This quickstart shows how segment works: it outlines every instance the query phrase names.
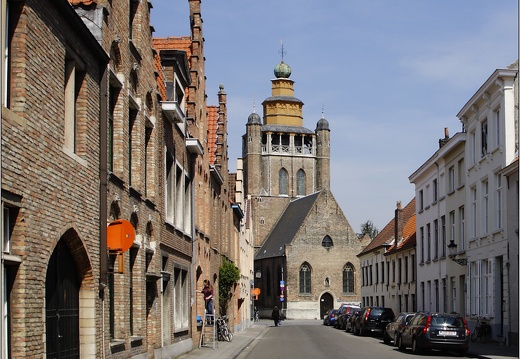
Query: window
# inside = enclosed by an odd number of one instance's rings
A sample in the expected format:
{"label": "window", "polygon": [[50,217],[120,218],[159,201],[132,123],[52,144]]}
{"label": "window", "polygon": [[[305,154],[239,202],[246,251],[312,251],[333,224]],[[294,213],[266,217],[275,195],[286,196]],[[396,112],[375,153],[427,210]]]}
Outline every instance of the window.
{"label": "window", "polygon": [[305,173],[301,168],[297,173],[297,196],[304,196],[305,194]]}
{"label": "window", "polygon": [[288,193],[288,172],[283,167],[279,172],[279,194],[282,195],[287,195]]}
{"label": "window", "polygon": [[404,258],[405,280],[405,283],[408,283],[409,281],[409,272],[408,274],[409,268],[408,258],[406,255]]}
{"label": "window", "polygon": [[481,123],[481,157],[483,157],[487,155],[488,151],[488,126],[487,119]]}
{"label": "window", "polygon": [[392,260],[392,283],[395,283],[396,281],[396,264],[395,260]]}
{"label": "window", "polygon": [[353,293],[355,292],[354,287],[354,268],[352,264],[348,263],[344,266],[343,271],[343,292],[346,293]]}
{"label": "window", "polygon": [[65,73],[64,96],[65,105],[64,124],[64,147],[72,153],[77,154],[85,153],[86,150],[85,145],[80,138],[81,120],[85,117],[83,114],[85,108],[79,105],[84,95],[82,92],[82,87],[85,74],[82,70],[84,68],[79,61],[69,57],[65,61]]}
{"label": "window", "polygon": [[134,271],[136,264],[138,249],[133,247],[131,247],[129,251],[130,257],[130,266],[128,278],[129,282],[128,292],[129,294],[129,303],[128,307],[129,313],[129,325],[130,335],[135,335],[136,331],[134,320],[134,308],[136,303],[134,301],[134,277],[136,273]]}
{"label": "window", "polygon": [[109,102],[108,125],[108,150],[107,148],[108,156],[108,169],[110,172],[114,172],[114,118],[116,105],[118,96],[117,97],[118,89],[110,85],[109,90]]}
{"label": "window", "polygon": [[455,235],[456,231],[455,222],[455,211],[451,211],[449,212],[450,230],[450,241],[454,241],[456,244],[456,239]]}
{"label": "window", "polygon": [[442,256],[445,257],[446,255],[447,238],[446,227],[446,220],[444,215],[442,216],[441,217],[441,234],[442,242],[441,246],[442,250]]}
{"label": "window", "polygon": [[465,182],[465,172],[464,159],[460,159],[457,164],[457,168],[458,182],[457,184],[459,188],[460,187],[463,186]]}
{"label": "window", "polygon": [[300,294],[310,294],[311,292],[311,269],[309,263],[305,263],[301,265],[300,270],[300,287],[299,285]]}
{"label": "window", "polygon": [[375,282],[376,284],[379,283],[379,264],[377,263],[375,263]]}
{"label": "window", "polygon": [[424,263],[424,249],[425,245],[424,240],[424,227],[420,227],[420,247],[421,263]]}
{"label": "window", "polygon": [[175,170],[173,154],[167,149],[166,158],[166,173],[165,204],[165,214],[166,216],[165,221],[168,223],[173,224],[174,216],[174,210],[175,188]]}
{"label": "window", "polygon": [[495,178],[496,186],[495,199],[495,203],[496,207],[495,214],[496,218],[495,219],[496,228],[501,230],[502,226],[502,176],[501,174],[497,174]]}
{"label": "window", "polygon": [[465,250],[465,211],[464,206],[460,206],[462,207],[459,207],[459,244],[463,250],[464,248]]}
{"label": "window", "polygon": [[433,182],[432,191],[433,201],[434,203],[438,201],[438,184],[437,179],[434,179]]}
{"label": "window", "polygon": [[[128,172],[129,184],[130,186],[135,185],[133,180],[138,178],[137,172],[138,163],[134,163],[137,158],[137,155],[140,154],[139,148],[133,144],[138,143],[138,132],[136,128],[137,125],[136,122],[138,111],[134,109],[129,109],[129,126],[128,155]],[[136,173],[134,176],[134,172]]]}
{"label": "window", "polygon": [[384,261],[382,261],[381,264],[381,282],[384,283],[385,283],[385,274]]}
{"label": "window", "polygon": [[333,242],[330,236],[326,235],[323,239],[322,242],[322,246],[326,248],[331,248],[333,246]]}
{"label": "window", "polygon": [[189,310],[190,306],[189,293],[188,271],[184,269],[180,268],[174,268],[174,326],[176,330],[188,328],[189,324]]}
{"label": "window", "polygon": [[416,276],[415,272],[416,264],[415,255],[412,254],[411,257],[411,272],[412,270],[411,280],[414,281],[416,280]]}
{"label": "window", "polygon": [[482,182],[482,191],[483,199],[482,204],[483,206],[482,211],[483,209],[482,216],[482,222],[483,228],[482,228],[484,233],[488,233],[489,229],[489,191],[488,193],[489,188],[489,184],[487,180],[486,180]]}
{"label": "window", "polygon": [[420,190],[419,193],[419,211],[422,211],[424,208],[424,197],[423,190]]}
{"label": "window", "polygon": [[435,219],[434,222],[434,259],[436,259],[438,258],[439,250],[439,232],[438,219]]}
{"label": "window", "polygon": [[373,270],[372,265],[369,265],[369,282],[371,286],[373,283]]}
{"label": "window", "polygon": [[471,190],[471,214],[472,238],[476,238],[477,234],[477,191],[475,186]]}
{"label": "window", "polygon": [[397,268],[398,272],[397,275],[398,273],[398,283],[401,284],[402,282],[402,260],[400,257],[398,260],[398,264]]}
{"label": "window", "polygon": [[429,222],[427,225],[427,260],[430,261],[431,259],[431,226]]}
{"label": "window", "polygon": [[162,292],[161,302],[162,314],[163,319],[162,322],[162,342],[163,346],[171,344],[171,320],[172,292],[173,291],[170,278],[170,274],[172,274],[168,272],[168,256],[163,256],[162,259]]}
{"label": "window", "polygon": [[475,132],[471,132],[470,135],[470,157],[471,165],[474,165],[476,162],[476,148],[477,150],[476,143],[476,134]]}
{"label": "window", "polygon": [[500,115],[500,110],[498,109],[494,112],[495,126],[495,143],[496,147],[499,147],[501,144],[501,134]]}
{"label": "window", "polygon": [[448,172],[448,193],[451,193],[455,191],[455,171],[454,166],[450,166]]}

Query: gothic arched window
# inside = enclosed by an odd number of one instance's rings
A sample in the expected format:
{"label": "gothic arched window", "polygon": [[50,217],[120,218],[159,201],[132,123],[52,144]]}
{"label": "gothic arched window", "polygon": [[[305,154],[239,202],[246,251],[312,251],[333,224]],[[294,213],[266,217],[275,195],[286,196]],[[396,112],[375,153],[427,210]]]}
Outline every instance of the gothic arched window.
{"label": "gothic arched window", "polygon": [[352,264],[348,263],[344,266],[343,271],[343,292],[346,293],[354,293],[354,268]]}
{"label": "gothic arched window", "polygon": [[299,290],[300,294],[310,294],[311,292],[311,268],[309,264],[307,263],[303,263],[300,268],[300,281]]}
{"label": "gothic arched window", "polygon": [[297,195],[300,196],[304,196],[305,194],[305,173],[301,168],[297,173]]}
{"label": "gothic arched window", "polygon": [[322,246],[326,248],[330,248],[333,247],[333,242],[330,236],[328,235],[327,235],[323,238],[322,242]]}
{"label": "gothic arched window", "polygon": [[287,195],[288,193],[288,172],[283,167],[279,172],[279,194],[282,195]]}

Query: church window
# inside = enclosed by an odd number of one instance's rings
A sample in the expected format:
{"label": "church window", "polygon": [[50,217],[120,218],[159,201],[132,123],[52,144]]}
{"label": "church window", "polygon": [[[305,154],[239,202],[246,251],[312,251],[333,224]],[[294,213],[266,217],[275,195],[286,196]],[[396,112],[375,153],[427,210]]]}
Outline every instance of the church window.
{"label": "church window", "polygon": [[300,294],[310,294],[311,292],[311,269],[309,263],[305,263],[301,265],[300,270]]}
{"label": "church window", "polygon": [[333,247],[333,242],[330,236],[326,235],[323,239],[322,242],[322,246],[326,248],[330,248]]}
{"label": "church window", "polygon": [[354,268],[352,264],[348,263],[344,266],[343,271],[343,292],[346,293],[354,293]]}
{"label": "church window", "polygon": [[305,194],[305,173],[301,168],[297,173],[297,195],[300,196],[304,196]]}
{"label": "church window", "polygon": [[288,172],[283,167],[279,172],[279,194],[282,195],[287,195],[288,193]]}

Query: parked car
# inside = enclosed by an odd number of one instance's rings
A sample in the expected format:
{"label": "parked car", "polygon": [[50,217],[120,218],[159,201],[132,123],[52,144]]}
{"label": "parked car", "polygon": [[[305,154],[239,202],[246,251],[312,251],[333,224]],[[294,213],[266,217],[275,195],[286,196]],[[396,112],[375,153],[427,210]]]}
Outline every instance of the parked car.
{"label": "parked car", "polygon": [[344,303],[343,304],[342,303],[338,309],[338,313],[337,311],[335,319],[334,327],[338,329],[339,319],[340,317],[344,312],[349,305],[350,304]]}
{"label": "parked car", "polygon": [[465,318],[457,314],[429,313],[420,312],[414,315],[409,324],[402,329],[397,338],[399,351],[411,347],[413,352],[417,354],[426,349],[432,349],[449,350],[458,352],[461,356],[465,355],[469,347],[470,333]]}
{"label": "parked car", "polygon": [[324,316],[323,323],[324,325],[329,326],[334,325],[335,321],[335,317],[338,310],[336,309],[329,309]]}
{"label": "parked car", "polygon": [[353,332],[353,327],[356,320],[362,312],[363,312],[364,308],[361,308],[354,310],[350,317],[349,318],[346,322],[346,326],[345,330],[348,332]]}
{"label": "parked car", "polygon": [[415,314],[415,313],[406,312],[402,312],[390,323],[386,326],[385,331],[383,335],[383,340],[385,344],[390,344],[392,341],[397,346],[397,334],[401,331],[403,327],[407,325]]}
{"label": "parked car", "polygon": [[343,330],[347,329],[346,328],[346,324],[348,320],[354,311],[360,309],[360,307],[359,306],[351,305],[341,306],[340,310],[336,316],[336,328]]}
{"label": "parked car", "polygon": [[391,308],[383,307],[366,307],[356,320],[353,328],[354,334],[361,335],[366,335],[370,333],[375,334],[382,335],[384,332],[387,325],[392,321],[395,316],[394,312]]}

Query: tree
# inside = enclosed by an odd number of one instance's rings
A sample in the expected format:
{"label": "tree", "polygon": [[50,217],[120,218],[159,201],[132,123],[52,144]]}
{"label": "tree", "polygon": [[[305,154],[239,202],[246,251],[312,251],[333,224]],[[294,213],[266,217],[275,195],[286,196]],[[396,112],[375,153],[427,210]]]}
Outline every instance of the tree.
{"label": "tree", "polygon": [[378,235],[379,231],[375,226],[371,220],[367,220],[366,222],[361,225],[361,233],[364,237],[364,235],[368,235],[371,239],[373,239]]}
{"label": "tree", "polygon": [[232,296],[232,292],[231,290],[235,284],[240,278],[240,271],[232,262],[225,258],[224,258],[221,266],[219,269],[219,303],[221,316],[227,314],[227,308],[230,300]]}

